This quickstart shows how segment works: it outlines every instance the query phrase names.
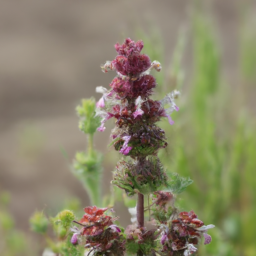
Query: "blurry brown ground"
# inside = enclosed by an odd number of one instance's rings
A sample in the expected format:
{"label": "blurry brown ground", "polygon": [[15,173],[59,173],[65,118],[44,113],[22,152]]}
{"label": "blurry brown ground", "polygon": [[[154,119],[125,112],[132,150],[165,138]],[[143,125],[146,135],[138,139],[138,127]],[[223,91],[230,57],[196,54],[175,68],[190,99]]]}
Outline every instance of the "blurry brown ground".
{"label": "blurry brown ground", "polygon": [[[9,191],[12,195],[11,210],[17,221],[17,227],[28,230],[28,219],[35,209],[55,209],[67,198],[76,196],[80,198],[84,206],[88,203],[88,198],[79,182],[70,173],[69,166],[76,151],[85,149],[86,138],[77,128],[78,120],[75,113],[75,106],[79,103],[80,99],[92,96],[99,98],[95,93],[95,87],[99,85],[107,86],[115,74],[103,74],[99,66],[107,60],[113,59],[115,55],[114,44],[126,37],[133,37],[137,28],[150,32],[152,25],[158,28],[163,37],[166,55],[170,57],[177,41],[178,32],[181,27],[189,24],[189,11],[192,5],[192,0],[131,0],[127,1],[99,0],[90,1],[74,0],[0,0],[0,189]],[[216,22],[218,38],[222,48],[224,72],[228,79],[235,82],[237,50],[239,6],[241,2],[233,0],[214,0],[209,7],[210,12]],[[108,155],[107,147],[109,130],[102,134],[98,134],[95,143],[98,150]],[[112,166],[105,165],[105,175],[104,190],[108,192]],[[191,60],[188,56],[186,66],[189,74]],[[63,150],[67,153],[68,159],[64,157]]]}

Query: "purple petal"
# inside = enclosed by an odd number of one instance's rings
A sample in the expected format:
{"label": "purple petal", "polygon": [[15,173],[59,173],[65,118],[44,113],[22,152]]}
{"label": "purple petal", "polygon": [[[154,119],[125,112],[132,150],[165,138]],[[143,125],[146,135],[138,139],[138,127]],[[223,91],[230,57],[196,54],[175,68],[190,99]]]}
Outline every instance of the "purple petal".
{"label": "purple petal", "polygon": [[128,146],[126,147],[122,147],[120,151],[118,151],[124,155],[127,155],[130,151],[130,150],[133,148]]}
{"label": "purple petal", "polygon": [[124,141],[123,145],[119,152],[125,155],[127,155],[130,151],[132,148],[133,147],[129,147],[128,144],[131,138],[131,136],[123,136],[122,138]]}
{"label": "purple petal", "polygon": [[104,108],[105,106],[104,98],[102,96],[100,99],[96,104],[97,107],[100,108]]}
{"label": "purple petal", "polygon": [[161,241],[160,241],[162,245],[166,242],[167,238],[168,238],[166,234],[163,234],[161,238]]}
{"label": "purple petal", "polygon": [[118,226],[114,225],[110,225],[112,226],[108,226],[115,232],[116,232],[120,233],[121,231],[121,230]]}
{"label": "purple petal", "polygon": [[105,132],[103,131],[107,128],[105,127],[101,125],[101,126],[96,129],[100,132]]}
{"label": "purple petal", "polygon": [[179,107],[175,105],[175,110],[178,111],[179,111]]}
{"label": "purple petal", "polygon": [[205,239],[204,244],[204,245],[209,244],[212,240],[211,236],[206,233],[203,233]]}
{"label": "purple petal", "polygon": [[141,109],[136,110],[133,114],[133,117],[136,118],[138,116],[140,116],[145,112]]}
{"label": "purple petal", "polygon": [[170,126],[171,125],[175,124],[174,123],[174,122],[170,116],[168,114],[167,116]]}
{"label": "purple petal", "polygon": [[78,233],[74,233],[71,238],[71,240],[70,240],[73,245],[77,245],[78,243]]}

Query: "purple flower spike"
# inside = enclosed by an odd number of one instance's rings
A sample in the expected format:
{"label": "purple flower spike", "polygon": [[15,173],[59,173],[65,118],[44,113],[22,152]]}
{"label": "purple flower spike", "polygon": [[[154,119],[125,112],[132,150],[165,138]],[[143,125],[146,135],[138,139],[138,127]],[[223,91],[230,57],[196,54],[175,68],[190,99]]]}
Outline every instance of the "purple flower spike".
{"label": "purple flower spike", "polygon": [[71,236],[71,240],[70,240],[73,245],[77,245],[78,243],[78,233],[74,233],[72,237]]}
{"label": "purple flower spike", "polygon": [[104,97],[101,97],[100,99],[96,104],[97,107],[100,108],[104,108],[105,106],[105,104]]}

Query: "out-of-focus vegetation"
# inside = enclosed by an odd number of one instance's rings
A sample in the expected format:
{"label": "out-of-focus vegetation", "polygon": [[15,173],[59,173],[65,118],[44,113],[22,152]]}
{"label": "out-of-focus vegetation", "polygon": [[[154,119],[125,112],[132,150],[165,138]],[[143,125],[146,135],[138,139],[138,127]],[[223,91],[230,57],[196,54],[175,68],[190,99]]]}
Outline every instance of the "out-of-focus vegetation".
{"label": "out-of-focus vegetation", "polygon": [[28,242],[24,233],[16,229],[14,220],[10,213],[8,209],[9,202],[10,200],[10,196],[9,194],[5,192],[1,192],[0,195],[0,250],[0,255],[3,256],[30,255],[28,253],[29,251]]}
{"label": "out-of-focus vegetation", "polygon": [[[210,231],[213,238],[212,243],[199,249],[199,256],[256,256],[256,250],[255,238],[256,234],[255,222],[256,210],[256,198],[255,194],[256,180],[254,176],[256,169],[256,122],[249,109],[248,104],[250,94],[255,91],[256,81],[256,33],[252,22],[244,22],[241,27],[240,56],[239,62],[240,74],[236,74],[240,82],[235,87],[227,82],[222,74],[220,46],[218,45],[212,24],[204,17],[197,14],[193,18],[190,30],[182,31],[177,41],[177,46],[172,55],[170,69],[166,68],[156,76],[159,85],[157,98],[161,98],[165,94],[176,88],[181,90],[181,98],[177,103],[181,110],[174,114],[175,125],[171,127],[167,122],[162,122],[168,137],[169,147],[161,152],[161,159],[168,170],[190,178],[195,182],[176,200],[181,210],[194,210],[205,223],[212,223],[217,226]],[[7,194],[1,194],[0,203],[0,255],[7,256],[25,254],[28,250],[26,236],[14,228],[14,221],[8,211],[8,198]],[[140,33],[139,38],[144,41],[146,51],[152,60],[167,60],[159,35],[155,34],[150,37]],[[193,55],[193,74],[191,79],[182,87],[184,80],[184,71],[182,67],[182,58],[185,48],[188,44],[188,34],[192,35]],[[42,233],[46,233],[46,219],[38,213],[34,217],[35,225],[40,219],[42,226],[34,225],[33,229]],[[61,236],[58,215],[52,223],[56,237]],[[86,166],[95,165],[92,159],[95,152],[89,150],[90,155],[87,159],[80,158],[81,162],[86,162]],[[134,206],[134,200],[124,197],[125,203],[130,207]],[[54,250],[54,242],[48,239],[48,246]],[[76,213],[78,207],[74,207]]]}
{"label": "out-of-focus vegetation", "polygon": [[[242,255],[251,256],[256,255],[256,246],[255,241],[256,233],[254,216],[256,215],[256,200],[255,193],[256,181],[254,177],[256,169],[256,138],[255,134],[256,128],[255,120],[248,108],[248,101],[246,97],[255,86],[256,69],[255,32],[247,33],[241,40],[241,48],[240,62],[241,72],[238,76],[242,82],[235,87],[227,83],[222,76],[221,57],[213,25],[204,17],[197,14],[193,18],[192,33],[193,55],[193,77],[187,83],[185,88],[181,88],[181,83],[184,76],[181,61],[184,50],[185,34],[180,35],[177,48],[174,52],[170,70],[163,76],[167,77],[162,84],[158,82],[160,88],[158,97],[163,94],[162,86],[169,91],[178,88],[183,93],[178,103],[180,110],[174,117],[175,123],[174,127],[168,127],[167,121],[162,123],[168,136],[169,146],[167,150],[162,152],[161,159],[168,170],[191,178],[195,181],[177,201],[182,210],[194,210],[205,223],[214,223],[217,227],[211,231],[213,242],[209,245],[200,248],[198,255],[204,256],[209,255],[229,256]],[[143,37],[147,51],[152,59],[163,59],[163,56],[157,56],[155,51],[150,54],[149,49],[156,48],[155,42],[149,40],[148,36],[140,34],[140,38]]]}

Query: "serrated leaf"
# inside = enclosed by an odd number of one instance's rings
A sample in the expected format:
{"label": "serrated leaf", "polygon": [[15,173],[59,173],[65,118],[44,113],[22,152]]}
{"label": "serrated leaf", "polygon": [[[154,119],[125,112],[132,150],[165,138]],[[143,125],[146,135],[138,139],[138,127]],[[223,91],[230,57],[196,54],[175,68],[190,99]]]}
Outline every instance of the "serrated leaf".
{"label": "serrated leaf", "polygon": [[193,183],[193,179],[192,181],[189,177],[182,177],[180,176],[176,173],[170,173],[169,175],[169,179],[167,183],[167,190],[175,194],[179,194],[184,191],[187,187]]}

